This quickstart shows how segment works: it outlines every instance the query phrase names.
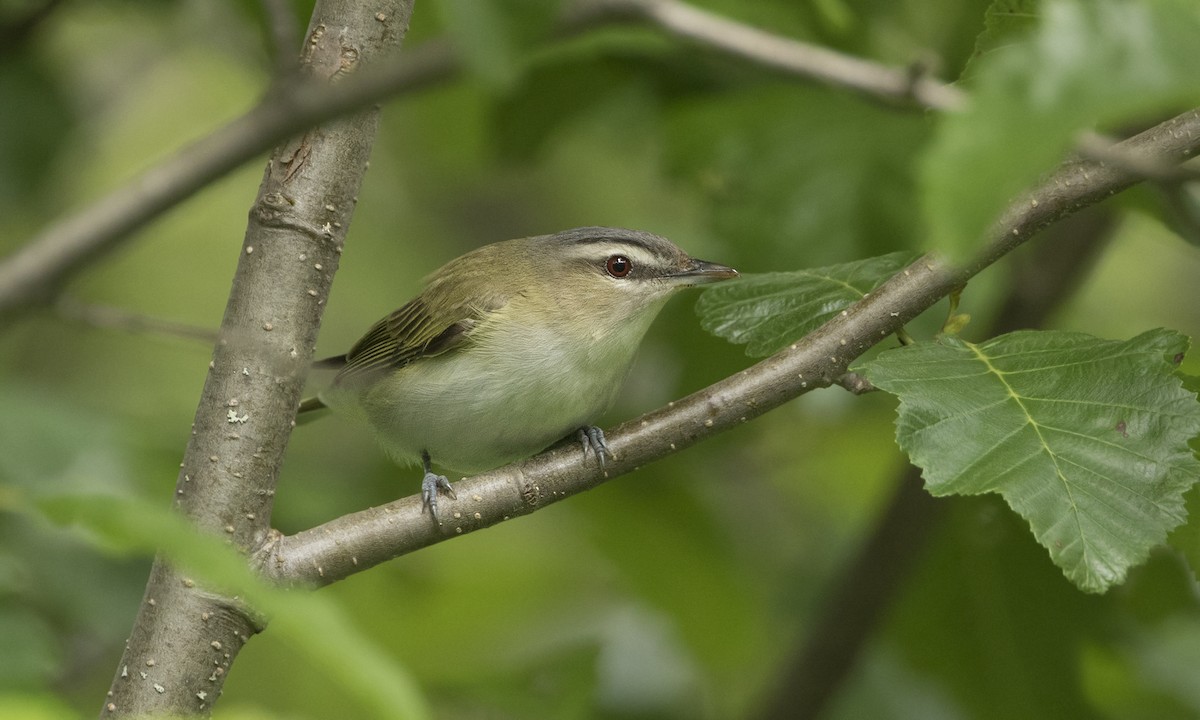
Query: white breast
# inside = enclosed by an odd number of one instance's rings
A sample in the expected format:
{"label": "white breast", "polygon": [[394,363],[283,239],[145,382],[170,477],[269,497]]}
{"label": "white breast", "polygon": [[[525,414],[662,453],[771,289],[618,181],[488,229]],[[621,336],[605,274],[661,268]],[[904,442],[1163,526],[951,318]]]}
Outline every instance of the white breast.
{"label": "white breast", "polygon": [[509,319],[520,312],[494,314],[474,329],[470,343],[439,356],[423,358],[361,392],[359,399],[364,412],[388,452],[400,461],[416,461],[426,449],[436,464],[464,472],[479,472],[531,455],[593,421],[610,406],[627,374],[639,343],[657,311],[652,309],[630,320],[610,325],[582,326],[577,322],[533,327],[515,324]]}

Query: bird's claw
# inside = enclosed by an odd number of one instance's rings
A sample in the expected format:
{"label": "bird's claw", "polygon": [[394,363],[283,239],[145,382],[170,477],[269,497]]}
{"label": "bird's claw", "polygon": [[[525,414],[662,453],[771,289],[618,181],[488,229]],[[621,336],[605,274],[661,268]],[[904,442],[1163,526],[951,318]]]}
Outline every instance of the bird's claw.
{"label": "bird's claw", "polygon": [[579,429],[578,434],[585,457],[590,450],[595,454],[602,470],[605,466],[606,458],[610,460],[614,457],[607,446],[603,430],[597,426],[586,426]]}
{"label": "bird's claw", "polygon": [[422,515],[428,508],[434,520],[440,522],[437,499],[440,492],[452,499],[456,499],[456,495],[446,476],[436,474],[430,471],[426,471],[422,483]]}

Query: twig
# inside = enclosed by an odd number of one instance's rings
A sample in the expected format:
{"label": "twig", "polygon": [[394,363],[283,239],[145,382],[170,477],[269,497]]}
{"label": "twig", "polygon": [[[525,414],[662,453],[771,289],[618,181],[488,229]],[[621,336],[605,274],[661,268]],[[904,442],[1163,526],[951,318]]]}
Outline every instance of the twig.
{"label": "twig", "polygon": [[[325,585],[410,551],[528,513],[689,446],[713,434],[736,426],[815,388],[831,385],[859,355],[1055,220],[1135,184],[1140,178],[1119,169],[1084,161],[1066,164],[1029,194],[1043,200],[1035,205],[1025,196],[1012,203],[992,232],[990,241],[974,262],[960,269],[926,257],[894,276],[868,297],[789,348],[703,390],[609,431],[608,442],[616,457],[603,471],[572,447],[558,449],[457,483],[457,501],[445,500],[441,527],[422,514],[417,495],[345,516],[292,536],[274,536],[255,553],[263,573],[284,583]],[[1160,161],[1181,160],[1200,151],[1200,110],[1193,110],[1123,142],[1121,148]]]}
{"label": "twig", "polygon": [[668,34],[789,75],[815,80],[836,87],[853,90],[871,96],[897,101],[913,102],[928,109],[945,111],[960,109],[966,99],[964,93],[929,76],[921,63],[907,68],[896,68],[774,34],[737,22],[678,0],[596,0],[577,5],[572,12],[581,18],[599,16],[634,18],[650,22]]}
{"label": "twig", "polygon": [[165,320],[113,307],[94,304],[87,304],[70,297],[64,296],[55,305],[55,309],[62,318],[99,328],[115,329],[133,333],[152,333],[202,341],[211,344],[217,342],[218,334],[214,329]]}
{"label": "twig", "polygon": [[429,44],[404,56],[406,61],[363,73],[337,85],[323,86],[310,81],[290,83],[288,92],[276,94],[270,100],[188,146],[131,183],[43,230],[0,264],[0,319],[53,299],[64,282],[96,258],[108,252],[166,210],[283,139],[312,126],[373,103],[396,92],[414,89],[435,81],[457,66],[447,61],[448,47],[442,44]]}
{"label": "twig", "polygon": [[[411,92],[455,77],[462,65],[446,41],[432,41],[405,52],[401,61],[354,76],[333,86],[298,81],[275,83],[262,101],[244,115],[187,146],[130,183],[49,226],[0,263],[0,320],[52,300],[70,277],[201,188],[303,129],[403,92]],[[578,35],[609,23],[641,18],[670,34],[781,72],[895,100],[911,99],[927,108],[950,109],[962,103],[962,92],[909,69],[894,68],[767,33],[690,6],[678,0],[582,0],[567,13],[560,32],[564,36]],[[283,41],[283,14],[272,14],[271,23],[276,43]],[[269,11],[279,0],[264,0]],[[287,53],[276,53],[281,63]]]}
{"label": "twig", "polygon": [[840,376],[835,383],[855,395],[861,395],[876,391],[877,389],[864,375],[854,372],[847,372]]}
{"label": "twig", "polygon": [[1118,140],[1093,132],[1088,132],[1083,134],[1076,146],[1079,153],[1084,158],[1098,162],[1115,166],[1131,174],[1150,181],[1166,184],[1200,181],[1200,170],[1189,166],[1151,159],[1123,150]]}
{"label": "twig", "polygon": [[300,45],[297,19],[292,3],[287,0],[260,0],[266,19],[267,29],[271,44],[270,48],[274,69],[272,81],[275,86],[283,85],[294,78],[299,67],[297,56]]}

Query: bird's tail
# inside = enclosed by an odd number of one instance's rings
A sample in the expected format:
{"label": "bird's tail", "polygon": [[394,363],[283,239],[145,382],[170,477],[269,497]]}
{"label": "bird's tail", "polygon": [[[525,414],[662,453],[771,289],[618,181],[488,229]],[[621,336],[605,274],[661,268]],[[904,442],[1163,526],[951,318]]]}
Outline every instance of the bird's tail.
{"label": "bird's tail", "polygon": [[[322,410],[328,407],[319,397],[314,396],[303,400],[300,404],[297,411],[297,424],[304,424],[321,416],[317,411]],[[313,362],[313,367],[319,369],[339,369],[346,364],[346,355],[338,355]]]}
{"label": "bird's tail", "polygon": [[325,412],[318,412],[329,407],[317,397],[310,397],[302,401],[299,406],[297,411],[296,422],[297,426],[305,425],[324,416]]}
{"label": "bird's tail", "polygon": [[301,402],[297,411],[298,415],[309,413],[329,407],[320,398],[314,396],[306,399]]}

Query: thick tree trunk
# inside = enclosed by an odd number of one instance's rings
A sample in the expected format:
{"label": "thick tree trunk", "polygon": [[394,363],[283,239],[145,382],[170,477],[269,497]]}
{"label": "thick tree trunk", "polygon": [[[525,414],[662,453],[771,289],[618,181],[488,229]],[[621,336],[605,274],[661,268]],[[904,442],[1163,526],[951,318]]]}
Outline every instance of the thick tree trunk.
{"label": "thick tree trunk", "polygon": [[[239,264],[176,487],[175,506],[201,529],[222,536],[247,554],[265,541],[269,531],[276,482],[331,283],[377,130],[379,109],[370,109],[317,127],[277,148],[270,159],[250,216]],[[252,610],[236,599],[209,592],[159,557],[155,562],[139,613],[100,716],[208,716],[240,647],[263,626]],[[276,93],[286,93],[290,83],[332,83],[394,53],[406,31],[412,9],[412,0],[385,0],[366,6],[351,0],[322,0],[316,5],[302,50],[300,73],[277,79]]]}

